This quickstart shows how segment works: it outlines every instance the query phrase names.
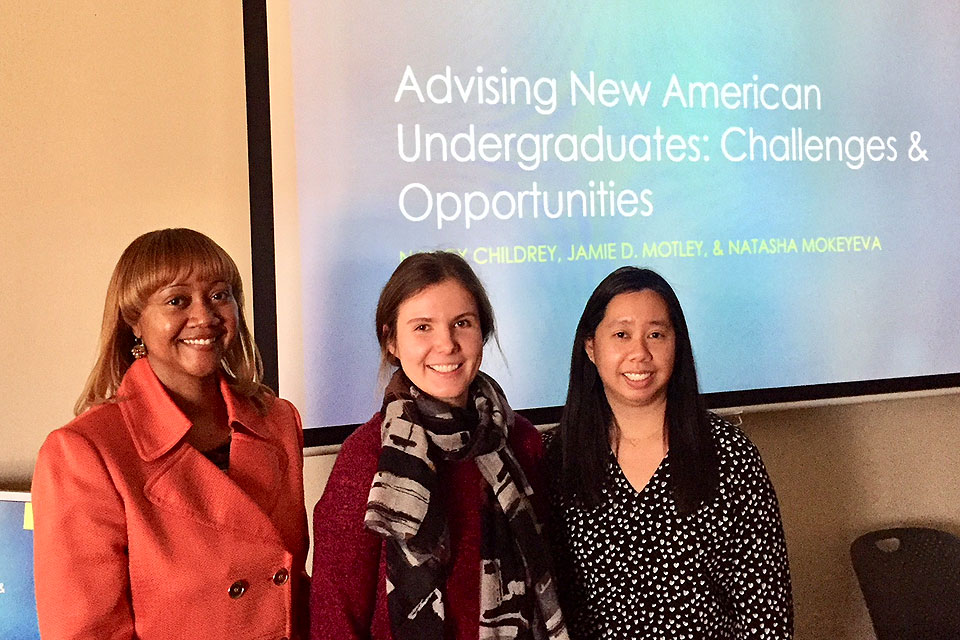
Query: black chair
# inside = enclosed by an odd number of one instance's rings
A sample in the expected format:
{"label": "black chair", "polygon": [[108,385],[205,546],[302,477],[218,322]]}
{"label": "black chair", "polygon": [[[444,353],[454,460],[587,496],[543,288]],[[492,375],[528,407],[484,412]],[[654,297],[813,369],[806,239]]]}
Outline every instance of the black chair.
{"label": "black chair", "polygon": [[854,540],[850,549],[852,561],[878,640],[960,640],[960,539],[948,533],[930,528],[911,527],[880,530],[867,533]]}

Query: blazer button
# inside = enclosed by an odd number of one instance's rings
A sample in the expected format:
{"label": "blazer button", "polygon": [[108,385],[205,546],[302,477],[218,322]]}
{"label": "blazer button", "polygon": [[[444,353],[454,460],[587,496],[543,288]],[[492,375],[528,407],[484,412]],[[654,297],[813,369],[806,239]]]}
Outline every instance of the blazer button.
{"label": "blazer button", "polygon": [[230,586],[228,592],[229,596],[233,599],[237,599],[244,595],[249,585],[246,580],[238,580]]}
{"label": "blazer button", "polygon": [[289,577],[289,572],[284,568],[282,568],[277,571],[273,577],[273,582],[279,586],[284,584],[288,581]]}

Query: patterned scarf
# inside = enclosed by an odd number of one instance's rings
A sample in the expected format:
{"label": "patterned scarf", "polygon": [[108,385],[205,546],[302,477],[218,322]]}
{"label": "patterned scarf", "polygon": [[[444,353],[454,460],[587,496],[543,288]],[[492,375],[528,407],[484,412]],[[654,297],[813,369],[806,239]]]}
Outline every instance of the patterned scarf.
{"label": "patterned scarf", "polygon": [[387,590],[392,632],[397,640],[442,640],[444,628],[443,586],[450,555],[449,532],[441,501],[429,499],[438,486],[437,462],[473,459],[489,486],[489,501],[482,518],[480,609],[480,640],[568,640],[568,635],[558,604],[550,562],[531,503],[532,489],[506,441],[515,417],[495,380],[480,372],[471,387],[468,410],[456,408],[423,394],[399,369],[388,384],[384,398],[381,455],[369,496],[364,525],[386,539]]}

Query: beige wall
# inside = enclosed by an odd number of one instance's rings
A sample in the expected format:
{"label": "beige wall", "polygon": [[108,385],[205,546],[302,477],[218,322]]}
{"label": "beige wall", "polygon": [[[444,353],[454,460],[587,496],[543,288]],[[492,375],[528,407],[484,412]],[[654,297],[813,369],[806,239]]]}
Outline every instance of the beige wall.
{"label": "beige wall", "polygon": [[960,396],[954,395],[746,415],[742,426],[761,451],[780,498],[794,584],[798,640],[873,638],[870,624],[849,560],[849,544],[859,535],[869,530],[904,524],[935,526],[960,535]]}
{"label": "beige wall", "polygon": [[69,420],[72,406],[93,363],[104,295],[111,270],[124,247],[140,233],[160,227],[191,226],[212,235],[237,261],[248,284],[250,273],[242,19],[240,2],[197,2],[153,3],[32,0],[0,3],[0,272],[2,347],[0,351],[0,388],[2,392],[0,483],[7,485],[29,481],[35,453],[47,431]]}
{"label": "beige wall", "polygon": [[[28,485],[35,453],[46,433],[65,422],[92,362],[106,280],[122,248],[141,231],[184,224],[211,234],[235,257],[248,283],[250,267],[241,19],[239,2],[166,3],[162,4],[40,0],[0,3],[0,290],[0,387],[2,394],[0,489]],[[744,427],[762,451],[781,498],[796,592],[798,639],[803,640],[872,638],[847,555],[848,542],[863,531],[891,523],[932,523],[960,534],[960,395],[746,415]],[[319,499],[333,456],[310,457],[305,478],[309,505]]]}

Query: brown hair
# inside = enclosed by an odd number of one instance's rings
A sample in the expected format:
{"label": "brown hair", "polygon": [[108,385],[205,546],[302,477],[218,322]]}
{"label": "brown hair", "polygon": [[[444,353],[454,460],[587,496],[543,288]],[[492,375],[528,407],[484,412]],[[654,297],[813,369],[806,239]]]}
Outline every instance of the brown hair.
{"label": "brown hair", "polygon": [[148,232],[135,239],[124,251],[114,269],[107,291],[96,363],[74,408],[76,416],[93,405],[114,401],[121,381],[134,359],[131,353],[135,338],[131,327],[137,323],[149,297],[160,288],[173,282],[182,274],[191,273],[204,278],[223,280],[229,284],[238,306],[238,335],[222,359],[221,367],[226,380],[238,393],[251,399],[262,410],[267,399],[272,393],[262,382],[262,361],[245,319],[242,283],[236,264],[222,248],[206,235],[190,229],[176,228]]}
{"label": "brown hair", "polygon": [[399,366],[399,360],[388,352],[389,343],[395,334],[399,307],[403,302],[430,286],[449,280],[456,280],[473,296],[478,308],[479,321],[484,345],[492,334],[497,342],[493,309],[483,285],[468,263],[457,253],[445,251],[434,251],[410,255],[399,264],[382,290],[378,302],[375,317],[376,331],[381,353],[381,375],[391,366]]}

